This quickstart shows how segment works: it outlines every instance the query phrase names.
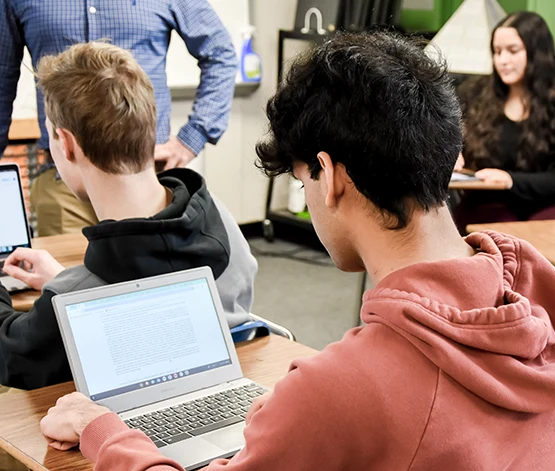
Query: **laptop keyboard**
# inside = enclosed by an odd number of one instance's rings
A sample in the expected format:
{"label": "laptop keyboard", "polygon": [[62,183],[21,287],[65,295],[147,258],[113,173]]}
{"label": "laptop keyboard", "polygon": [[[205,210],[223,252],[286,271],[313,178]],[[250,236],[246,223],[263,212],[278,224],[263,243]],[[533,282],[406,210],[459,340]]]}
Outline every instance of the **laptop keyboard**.
{"label": "laptop keyboard", "polygon": [[252,383],[247,385],[200,398],[195,400],[143,415],[124,421],[129,427],[143,431],[155,444],[159,448],[166,445],[175,443],[234,424],[244,421],[248,410],[254,399],[265,393],[266,389]]}

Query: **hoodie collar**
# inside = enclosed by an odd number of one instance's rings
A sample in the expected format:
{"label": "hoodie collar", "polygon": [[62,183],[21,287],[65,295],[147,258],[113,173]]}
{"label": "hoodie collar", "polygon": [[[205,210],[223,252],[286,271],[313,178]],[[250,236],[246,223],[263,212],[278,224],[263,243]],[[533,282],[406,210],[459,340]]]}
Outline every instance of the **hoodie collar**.
{"label": "hoodie collar", "polygon": [[466,239],[467,243],[477,251],[474,256],[433,262],[423,262],[405,267],[390,274],[378,283],[375,290],[391,289],[403,292],[412,293],[420,297],[432,299],[442,304],[456,306],[461,310],[467,310],[501,305],[504,301],[504,256],[492,240],[486,238],[473,236]]}
{"label": "hoodie collar", "polygon": [[[361,316],[364,323],[386,325],[410,342],[443,371],[472,392],[494,404],[513,410],[537,412],[555,409],[555,334],[553,324],[555,305],[544,302],[555,283],[555,269],[533,248],[516,239],[492,232],[471,234],[465,240],[479,252],[472,257],[417,264],[396,271],[382,280],[376,288],[365,293]],[[529,275],[532,266],[537,274],[537,279]]]}
{"label": "hoodie collar", "polygon": [[206,265],[211,267],[216,279],[224,272],[228,265],[230,256],[229,238],[219,212],[201,176],[189,169],[175,169],[159,175],[160,183],[172,190],[173,196],[172,202],[158,214],[148,218],[134,218],[117,221],[107,220],[82,230],[89,242],[84,261],[87,269],[106,282],[113,283],[195,268]]}
{"label": "hoodie collar", "polygon": [[547,323],[550,317],[538,307],[533,311],[529,300],[517,291],[515,285],[518,266],[514,245],[499,238],[498,243],[487,233],[475,233],[465,239],[478,253],[471,257],[419,263],[401,269],[385,277],[374,289],[364,293],[363,319],[374,302],[381,303],[384,297],[417,304],[424,309],[420,320],[444,335],[467,346],[502,354],[508,354],[530,359],[538,356],[546,346],[550,332]]}

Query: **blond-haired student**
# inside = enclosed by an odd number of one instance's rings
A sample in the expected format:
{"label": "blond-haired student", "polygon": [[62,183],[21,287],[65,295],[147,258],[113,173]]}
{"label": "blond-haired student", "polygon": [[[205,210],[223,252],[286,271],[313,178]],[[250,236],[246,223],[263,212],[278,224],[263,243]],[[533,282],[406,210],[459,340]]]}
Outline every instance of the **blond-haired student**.
{"label": "blond-haired student", "polygon": [[[207,265],[211,267],[231,326],[246,322],[251,305],[253,285],[257,265],[243,236],[228,210],[211,196],[202,177],[190,169],[175,169],[156,175],[153,158],[156,141],[156,111],[154,91],[151,81],[129,52],[105,43],[87,43],[73,46],[62,54],[43,58],[38,68],[39,85],[44,93],[50,149],[60,175],[77,198],[91,203],[100,222],[82,230],[89,241],[84,265],[66,270],[47,253],[30,249],[17,249],[6,261],[4,271],[43,292],[30,312],[14,312],[7,291],[0,285],[0,385],[31,389],[70,380],[71,375],[50,299],[56,294]],[[22,262],[31,272],[20,269]]]}

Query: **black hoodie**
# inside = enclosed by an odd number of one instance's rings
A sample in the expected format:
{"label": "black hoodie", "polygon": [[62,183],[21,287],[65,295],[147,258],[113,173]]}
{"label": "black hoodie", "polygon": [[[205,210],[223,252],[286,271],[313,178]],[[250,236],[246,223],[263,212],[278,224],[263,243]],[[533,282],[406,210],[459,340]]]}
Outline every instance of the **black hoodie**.
{"label": "black hoodie", "polygon": [[248,320],[253,294],[253,286],[257,265],[242,234],[228,210],[210,195],[201,176],[189,169],[175,169],[159,175],[160,182],[173,192],[173,200],[169,206],[153,217],[101,222],[95,226],[85,228],[83,232],[89,241],[83,265],[66,270],[44,286],[42,294],[29,312],[17,312],[13,310],[9,294],[0,283],[0,384],[25,389],[32,389],[71,380],[71,374],[51,302],[53,295],[208,265],[212,269],[230,328]]}

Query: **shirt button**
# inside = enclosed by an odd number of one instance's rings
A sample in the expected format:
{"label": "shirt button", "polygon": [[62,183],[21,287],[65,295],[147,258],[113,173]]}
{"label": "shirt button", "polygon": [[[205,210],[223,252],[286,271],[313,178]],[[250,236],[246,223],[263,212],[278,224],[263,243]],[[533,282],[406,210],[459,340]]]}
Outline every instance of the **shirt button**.
{"label": "shirt button", "polygon": [[97,11],[97,9],[93,6],[91,6],[89,10],[91,14],[95,14]]}

